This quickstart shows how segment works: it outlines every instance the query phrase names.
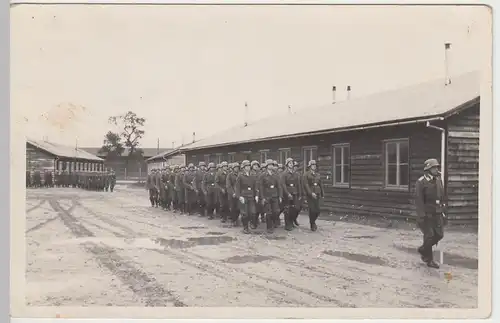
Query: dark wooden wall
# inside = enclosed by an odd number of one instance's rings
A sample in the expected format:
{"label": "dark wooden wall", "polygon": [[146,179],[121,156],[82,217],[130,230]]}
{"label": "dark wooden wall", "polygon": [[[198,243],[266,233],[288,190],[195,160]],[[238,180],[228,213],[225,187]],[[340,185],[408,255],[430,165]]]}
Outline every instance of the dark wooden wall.
{"label": "dark wooden wall", "polygon": [[[260,150],[269,149],[268,158],[279,159],[279,148],[291,148],[291,157],[303,163],[303,147],[317,146],[317,155],[318,169],[322,176],[325,186],[325,198],[322,210],[341,216],[375,216],[408,218],[415,216],[414,199],[414,187],[417,180],[423,173],[423,162],[430,157],[440,159],[440,132],[426,127],[424,123],[417,124],[380,128],[361,131],[340,133],[328,135],[303,137],[285,140],[278,140],[204,150],[195,151],[186,153],[187,163],[192,162],[196,164],[203,159],[205,154],[210,154],[210,160],[215,161],[216,153],[221,153],[225,161],[229,152],[237,152],[236,161],[240,162],[244,159],[260,160]],[[410,157],[409,186],[406,190],[385,188],[384,140],[409,138],[409,153]],[[332,144],[350,143],[351,183],[350,187],[340,188],[333,186],[333,153]],[[241,153],[245,151],[250,151],[250,153]]]}
{"label": "dark wooden wall", "polygon": [[48,170],[54,171],[55,167],[55,158],[54,156],[27,143],[26,146],[26,170],[30,171],[35,170],[41,171]]}
{"label": "dark wooden wall", "polygon": [[480,108],[478,103],[477,105],[460,113],[448,119],[447,124],[448,135],[447,142],[447,176],[448,180],[447,187],[449,212],[449,217],[456,222],[467,222],[473,219],[477,220],[478,216],[479,170],[479,152]]}

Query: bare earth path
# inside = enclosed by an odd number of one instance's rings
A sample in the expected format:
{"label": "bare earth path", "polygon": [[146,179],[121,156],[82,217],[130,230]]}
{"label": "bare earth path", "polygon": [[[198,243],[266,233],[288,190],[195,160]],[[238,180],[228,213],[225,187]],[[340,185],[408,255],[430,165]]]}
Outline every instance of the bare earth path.
{"label": "bare earth path", "polygon": [[[196,216],[183,216],[149,207],[145,191],[119,186],[114,193],[89,192],[77,189],[50,189],[28,190],[26,206],[27,280],[27,305],[40,306],[278,306],[367,307],[437,307],[472,308],[477,306],[477,233],[448,232],[445,238],[445,264],[438,270],[426,268],[414,251],[421,241],[419,231],[384,229],[344,222],[318,221],[319,232],[309,232],[306,216],[300,216],[301,228],[289,234],[281,228],[272,235],[265,234],[262,223],[258,233],[243,235],[239,229],[230,228],[215,220],[210,221]],[[444,277],[447,271],[453,275],[449,283]]]}

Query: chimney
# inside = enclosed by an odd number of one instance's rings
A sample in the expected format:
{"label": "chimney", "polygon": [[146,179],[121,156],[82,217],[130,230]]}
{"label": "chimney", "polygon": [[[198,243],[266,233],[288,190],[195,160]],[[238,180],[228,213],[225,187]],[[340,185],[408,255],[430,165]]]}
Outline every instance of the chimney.
{"label": "chimney", "polygon": [[172,148],[175,148],[175,141],[172,141]]}
{"label": "chimney", "polygon": [[332,104],[335,104],[336,102],[336,86],[333,86],[332,89],[332,93],[333,99]]}
{"label": "chimney", "polygon": [[292,109],[290,105],[288,105],[288,113],[291,114],[292,114]]}
{"label": "chimney", "polygon": [[445,43],[445,86],[451,84],[451,80],[449,71],[450,59],[451,43],[447,43],[449,42]]}
{"label": "chimney", "polygon": [[248,105],[246,101],[245,104],[245,113],[244,126],[245,128],[248,124]]}
{"label": "chimney", "polygon": [[194,131],[192,134],[193,138],[192,141],[194,144],[196,136],[195,132]]}
{"label": "chimney", "polygon": [[349,84],[347,87],[347,100],[349,100],[351,95],[351,87]]}

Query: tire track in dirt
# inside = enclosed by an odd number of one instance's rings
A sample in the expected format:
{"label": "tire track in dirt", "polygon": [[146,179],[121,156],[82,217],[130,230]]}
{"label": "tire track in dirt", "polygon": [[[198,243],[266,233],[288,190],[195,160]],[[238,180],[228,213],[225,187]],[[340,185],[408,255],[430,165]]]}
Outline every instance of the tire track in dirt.
{"label": "tire track in dirt", "polygon": [[55,220],[60,218],[60,215],[57,215],[57,216],[50,218],[30,228],[25,231],[25,234],[30,233],[39,229],[40,229],[46,225],[54,221]]}
{"label": "tire track in dirt", "polygon": [[[320,294],[308,289],[269,277],[246,271],[242,269],[228,266],[217,261],[185,250],[184,249],[181,255],[167,249],[162,250],[150,249],[145,249],[148,250],[162,253],[175,258],[188,266],[195,267],[199,270],[206,271],[207,265],[209,264],[213,266],[217,272],[221,272],[221,267],[226,272],[236,271],[243,275],[256,277],[267,283],[272,282],[277,285],[303,293],[317,299],[333,303],[340,307],[354,307],[354,304],[345,303],[337,299]],[[130,238],[144,235],[140,234],[121,224],[120,227],[125,227]],[[200,266],[193,257],[205,261],[204,268],[200,268]],[[287,294],[276,290],[271,290],[275,293],[282,295],[286,295]],[[266,290],[270,290],[269,285],[264,284],[260,286],[266,288]],[[121,217],[125,220],[128,220],[128,218]],[[146,212],[151,215],[153,212]],[[188,253],[192,257],[187,257]],[[188,264],[188,258],[191,262]]]}
{"label": "tire track in dirt", "polygon": [[27,214],[37,209],[43,205],[46,201],[47,200],[43,199],[41,200],[35,205],[27,209],[26,210],[26,214]]}
{"label": "tire track in dirt", "polygon": [[[134,266],[131,261],[126,260],[117,254],[115,250],[104,244],[99,244],[87,242],[82,245],[86,251],[92,254],[99,264],[106,268],[132,290],[138,296],[144,299],[146,306],[167,306],[172,303],[176,307],[183,307],[187,305],[183,303],[170,291],[165,289],[157,282],[155,278],[150,276],[140,269]],[[93,233],[77,221],[74,217],[61,207],[56,200],[50,200],[49,203],[60,216],[66,227],[77,237],[95,237]]]}

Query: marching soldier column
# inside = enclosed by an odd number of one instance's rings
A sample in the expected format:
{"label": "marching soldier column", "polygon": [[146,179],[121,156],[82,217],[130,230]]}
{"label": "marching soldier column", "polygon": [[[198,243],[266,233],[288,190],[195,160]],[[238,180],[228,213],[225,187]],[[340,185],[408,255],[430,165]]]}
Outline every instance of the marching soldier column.
{"label": "marching soldier column", "polygon": [[97,171],[77,171],[59,170],[53,171],[47,170],[43,171],[43,176],[41,171],[33,168],[32,171],[26,171],[26,188],[79,188],[87,190],[113,192],[116,184],[116,175],[113,170]]}

